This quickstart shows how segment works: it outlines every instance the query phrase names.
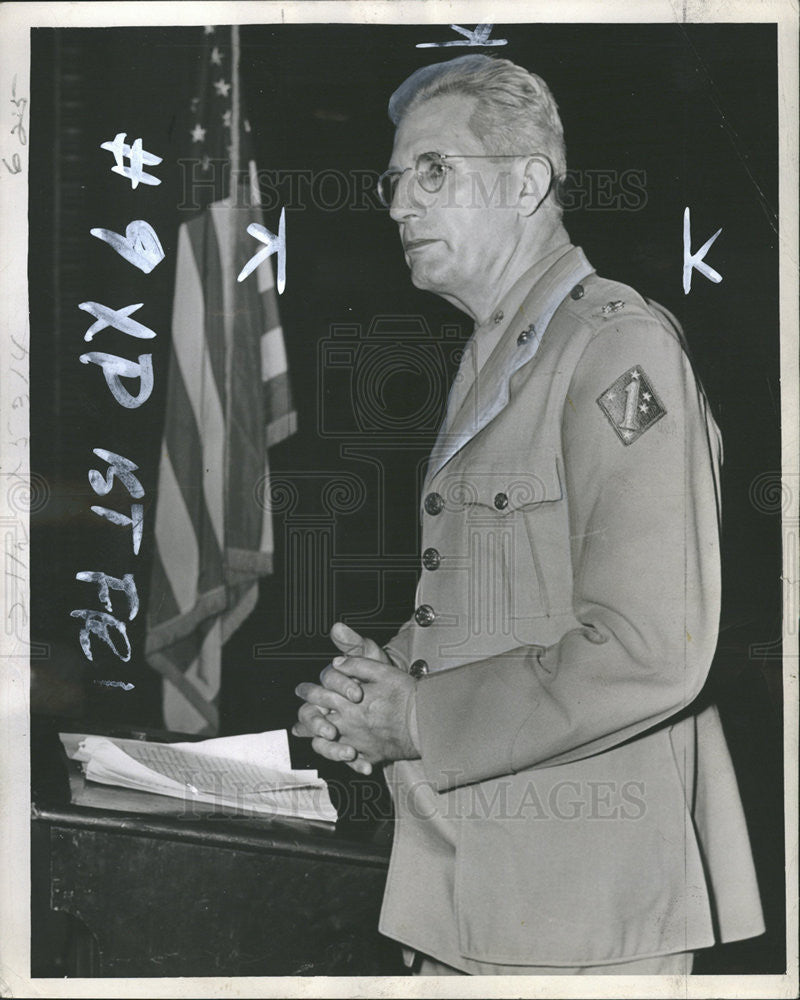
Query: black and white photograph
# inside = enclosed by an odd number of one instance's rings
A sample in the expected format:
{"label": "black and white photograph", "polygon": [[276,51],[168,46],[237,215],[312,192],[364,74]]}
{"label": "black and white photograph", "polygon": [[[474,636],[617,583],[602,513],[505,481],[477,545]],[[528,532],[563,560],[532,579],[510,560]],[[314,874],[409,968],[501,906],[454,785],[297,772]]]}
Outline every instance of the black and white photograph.
{"label": "black and white photograph", "polygon": [[790,997],[798,995],[797,897],[798,583],[798,9],[791,1],[704,3],[299,2],[3,4],[0,8],[0,188],[2,303],[0,494],[4,552],[0,759],[0,996],[602,996]]}

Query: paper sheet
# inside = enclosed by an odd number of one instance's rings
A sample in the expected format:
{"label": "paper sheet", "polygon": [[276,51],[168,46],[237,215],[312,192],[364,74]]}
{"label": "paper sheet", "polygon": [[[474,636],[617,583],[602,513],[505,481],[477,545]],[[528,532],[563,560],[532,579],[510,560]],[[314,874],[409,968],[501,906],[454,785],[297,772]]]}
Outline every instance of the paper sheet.
{"label": "paper sheet", "polygon": [[[288,759],[288,741],[284,730],[277,733],[249,734],[249,740],[236,737],[205,741],[199,744],[167,744],[79,734],[60,734],[68,756],[83,762],[87,780],[196,801],[279,815],[289,815],[335,822],[336,816],[324,781],[319,778],[316,771],[293,771],[264,766],[262,760],[282,762]],[[212,751],[228,751],[232,740],[240,759],[216,756]],[[259,762],[253,763],[251,755]]]}
{"label": "paper sheet", "polygon": [[172,747],[194,753],[208,754],[223,757],[228,760],[235,760],[256,764],[286,773],[294,773],[316,781],[318,772],[312,770],[292,771],[287,730],[276,730],[265,732],[244,734],[195,742],[172,743]]}

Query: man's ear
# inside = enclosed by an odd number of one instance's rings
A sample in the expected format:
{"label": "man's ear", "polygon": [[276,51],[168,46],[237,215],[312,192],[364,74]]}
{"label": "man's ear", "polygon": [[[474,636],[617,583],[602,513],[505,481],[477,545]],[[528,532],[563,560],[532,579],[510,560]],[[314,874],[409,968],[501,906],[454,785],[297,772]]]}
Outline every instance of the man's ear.
{"label": "man's ear", "polygon": [[531,216],[536,212],[549,193],[553,180],[553,170],[549,159],[543,156],[535,156],[527,160],[524,167],[521,190],[518,203],[518,211],[521,216]]}

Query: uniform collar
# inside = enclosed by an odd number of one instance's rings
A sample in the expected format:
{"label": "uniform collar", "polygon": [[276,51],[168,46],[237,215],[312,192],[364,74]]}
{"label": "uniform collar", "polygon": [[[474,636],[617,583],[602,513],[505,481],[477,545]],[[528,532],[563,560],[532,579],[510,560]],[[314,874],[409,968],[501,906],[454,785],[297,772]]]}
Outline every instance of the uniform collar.
{"label": "uniform collar", "polygon": [[523,279],[533,274],[533,287],[528,286],[502,335],[466,395],[451,423],[440,435],[433,450],[428,468],[428,480],[505,407],[509,399],[509,381],[514,372],[534,357],[554,313],[574,286],[594,271],[579,247],[569,245],[559,249],[541,260],[544,270],[534,265],[510,290],[507,297],[526,287]]}
{"label": "uniform collar", "polygon": [[479,324],[475,324],[474,335],[492,331],[500,325],[504,330],[515,319],[524,301],[537,283],[558,260],[574,247],[566,241],[542,257],[525,270],[504,296],[486,320]]}

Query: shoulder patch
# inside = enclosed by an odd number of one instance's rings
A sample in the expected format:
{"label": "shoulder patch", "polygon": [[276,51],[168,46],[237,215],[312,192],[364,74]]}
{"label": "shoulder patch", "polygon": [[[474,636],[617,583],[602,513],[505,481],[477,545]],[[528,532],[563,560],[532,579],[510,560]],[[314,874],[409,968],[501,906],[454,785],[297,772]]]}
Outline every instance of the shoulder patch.
{"label": "shoulder patch", "polygon": [[656,394],[652,384],[641,367],[636,364],[617,378],[612,385],[598,397],[597,402],[622,442],[629,446],[668,412]]}

